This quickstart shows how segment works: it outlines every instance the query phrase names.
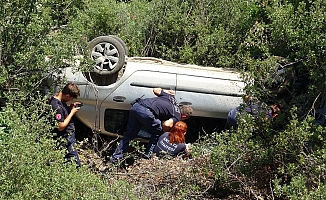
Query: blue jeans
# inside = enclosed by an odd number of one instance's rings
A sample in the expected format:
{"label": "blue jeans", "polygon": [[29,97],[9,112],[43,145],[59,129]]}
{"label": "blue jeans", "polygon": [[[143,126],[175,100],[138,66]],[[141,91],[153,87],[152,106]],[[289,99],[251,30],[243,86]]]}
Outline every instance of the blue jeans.
{"label": "blue jeans", "polygon": [[237,120],[236,115],[237,117],[238,108],[236,108],[232,110],[228,113],[227,121],[228,125],[234,128],[237,128]]}
{"label": "blue jeans", "polygon": [[[151,133],[152,136],[148,145],[146,149],[150,150],[150,147],[154,144],[155,146],[155,139],[163,133],[162,130],[161,122],[158,118],[157,120],[154,115],[149,109],[142,106],[138,103],[135,103],[132,107],[130,111],[129,116],[127,127],[127,129],[123,137],[120,141],[119,145],[116,149],[110,160],[114,163],[115,162],[119,159],[123,158],[123,154],[127,151],[129,144],[130,140],[134,139],[135,138],[142,127]],[[157,143],[157,138],[156,140]]]}
{"label": "blue jeans", "polygon": [[65,157],[67,160],[68,161],[74,160],[78,166],[79,167],[81,167],[81,163],[78,154],[78,152],[75,145],[75,132],[72,132],[65,136],[61,136],[61,138],[64,140],[60,142],[59,146],[65,147],[67,151],[67,155],[66,153]]}

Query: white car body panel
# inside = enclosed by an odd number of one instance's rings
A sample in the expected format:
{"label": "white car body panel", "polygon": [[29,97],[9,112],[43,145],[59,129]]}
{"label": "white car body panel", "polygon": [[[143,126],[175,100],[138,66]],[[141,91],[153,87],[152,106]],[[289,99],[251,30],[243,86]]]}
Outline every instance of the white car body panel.
{"label": "white car body panel", "polygon": [[152,58],[128,58],[123,76],[113,84],[106,86],[99,86],[88,81],[81,71],[74,72],[72,67],[63,68],[63,75],[67,80],[76,83],[81,91],[81,96],[76,100],[84,103],[84,106],[75,114],[83,123],[89,127],[106,134],[112,135],[112,133],[106,131],[103,122],[104,114],[106,109],[128,110],[132,107],[130,103],[138,97],[147,98],[156,97],[153,93],[153,88],[158,87],[165,89],[175,89],[177,102],[183,105],[191,105],[194,111],[194,116],[204,117],[219,118],[225,119],[228,112],[242,103],[243,89],[245,85],[237,73],[230,69],[207,67],[203,67],[192,65],[184,65]]}

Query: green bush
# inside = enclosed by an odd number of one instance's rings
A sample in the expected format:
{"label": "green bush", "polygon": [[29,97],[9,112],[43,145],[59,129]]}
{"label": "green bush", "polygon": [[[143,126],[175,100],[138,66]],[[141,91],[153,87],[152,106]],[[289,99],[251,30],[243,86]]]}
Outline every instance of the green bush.
{"label": "green bush", "polygon": [[[123,181],[112,184],[107,188],[101,179],[82,168],[77,172],[73,166],[62,166],[62,152],[55,149],[55,145],[49,137],[50,127],[46,117],[42,115],[47,109],[43,102],[34,95],[46,76],[50,76],[52,72],[63,65],[62,59],[78,54],[83,54],[89,40],[101,35],[117,35],[125,41],[129,50],[129,56],[153,56],[173,61],[211,66],[231,67],[241,71],[243,79],[248,83],[245,92],[262,100],[279,100],[266,86],[266,80],[275,67],[277,61],[275,56],[281,56],[296,64],[294,70],[297,80],[304,76],[308,80],[298,87],[305,89],[300,92],[290,90],[291,98],[286,102],[284,112],[270,124],[245,115],[240,120],[239,129],[225,131],[204,140],[203,146],[198,145],[198,153],[211,154],[212,165],[206,166],[208,171],[215,168],[216,186],[256,198],[313,199],[323,199],[325,192],[325,126],[316,126],[312,118],[325,99],[326,84],[325,79],[325,30],[326,8],[323,0],[309,1],[256,1],[200,1],[196,0],[188,1],[165,0],[153,1],[138,0],[132,1],[94,1],[80,0],[65,2],[60,0],[52,1],[41,0],[34,2],[6,1],[0,5],[1,21],[0,33],[1,47],[0,77],[1,89],[8,89],[11,94],[14,90],[19,92],[8,96],[9,102],[7,106],[0,114],[0,124],[1,176],[1,198],[15,199],[48,198],[69,199],[73,197],[101,199],[125,197],[136,198],[126,192],[135,187]],[[50,62],[44,62],[44,57],[52,54],[53,58]],[[71,193],[65,191],[65,187],[72,187]],[[253,136],[252,129],[256,131]]]}
{"label": "green bush", "polygon": [[[98,177],[88,171],[86,167],[76,170],[75,165],[64,165],[64,151],[56,149],[55,143],[51,136],[51,132],[52,128],[49,122],[49,116],[53,116],[51,109],[48,105],[44,104],[42,99],[28,99],[18,94],[15,94],[15,99],[10,99],[7,106],[0,113],[0,145],[1,157],[0,161],[1,167],[0,199],[98,199],[107,199],[108,195],[107,185]],[[24,99],[31,105],[21,104],[16,98]]]}
{"label": "green bush", "polygon": [[200,64],[206,66],[215,66],[234,67],[235,57],[238,46],[242,43],[247,31],[252,27],[258,14],[256,3],[246,3],[242,1],[228,1],[222,2],[200,1],[178,1],[172,0],[150,1],[139,0],[126,3],[114,1],[111,1],[99,2],[93,1],[89,2],[84,6],[89,9],[78,11],[78,16],[71,22],[69,27],[74,30],[68,33],[81,38],[86,38],[88,41],[100,35],[117,35],[125,41],[129,50],[129,56],[152,56],[178,62]]}

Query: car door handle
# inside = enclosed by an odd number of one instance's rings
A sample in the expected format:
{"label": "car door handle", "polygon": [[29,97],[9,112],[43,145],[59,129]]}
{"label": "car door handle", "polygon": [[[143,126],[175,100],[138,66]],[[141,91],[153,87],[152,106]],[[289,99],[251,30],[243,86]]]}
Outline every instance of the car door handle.
{"label": "car door handle", "polygon": [[118,102],[123,102],[127,99],[125,97],[121,96],[115,96],[114,98],[113,96],[113,101]]}

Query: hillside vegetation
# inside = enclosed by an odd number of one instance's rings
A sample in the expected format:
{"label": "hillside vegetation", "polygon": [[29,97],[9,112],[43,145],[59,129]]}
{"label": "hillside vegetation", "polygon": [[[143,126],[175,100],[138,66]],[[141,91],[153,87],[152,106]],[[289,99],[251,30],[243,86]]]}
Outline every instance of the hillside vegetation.
{"label": "hillside vegetation", "polygon": [[[324,0],[221,0],[217,1],[205,0],[132,0],[128,1],[100,0],[38,0],[32,1],[4,0],[0,6],[0,106],[6,100],[6,106],[2,107],[0,113],[0,199],[7,199],[213,199],[326,199],[326,148],[325,143],[326,135],[325,124],[316,124],[315,119],[317,110],[324,105],[326,88],[325,74],[326,66],[326,8]],[[150,56],[177,62],[205,66],[235,68],[247,83],[246,94],[267,102],[281,101],[284,106],[283,112],[271,123],[245,115],[241,117],[237,131],[232,129],[209,135],[192,145],[193,159],[188,161],[180,160],[137,160],[132,167],[119,169],[114,166],[104,173],[98,173],[86,165],[77,171],[74,166],[63,165],[62,152],[56,149],[51,137],[52,112],[46,103],[44,94],[52,94],[51,88],[43,88],[44,82],[56,70],[64,65],[63,60],[70,60],[74,55],[87,54],[86,48],[90,40],[100,35],[117,35],[127,44],[129,56]],[[280,88],[269,74],[274,74],[277,64],[284,66],[289,82]],[[98,142],[94,142],[90,150],[99,154]],[[45,62],[45,56],[51,56],[51,62]]]}

